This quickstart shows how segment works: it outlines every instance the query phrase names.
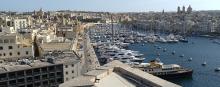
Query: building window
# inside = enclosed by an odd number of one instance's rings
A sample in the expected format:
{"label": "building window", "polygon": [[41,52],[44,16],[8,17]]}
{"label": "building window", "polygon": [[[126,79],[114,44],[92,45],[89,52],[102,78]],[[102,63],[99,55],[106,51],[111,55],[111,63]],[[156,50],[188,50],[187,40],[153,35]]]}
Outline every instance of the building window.
{"label": "building window", "polygon": [[66,75],[68,75],[68,71],[67,70]]}
{"label": "building window", "polygon": [[19,44],[17,47],[20,48]]}
{"label": "building window", "polygon": [[72,67],[74,67],[74,64],[72,64]]}
{"label": "building window", "polygon": [[74,73],[74,70],[72,70],[72,73]]}
{"label": "building window", "polygon": [[26,55],[30,54],[28,53],[30,52],[26,51]]}
{"label": "building window", "polygon": [[9,55],[12,56],[12,53],[10,51]]}
{"label": "building window", "polygon": [[65,65],[65,68],[68,68],[68,65]]}
{"label": "building window", "polygon": [[7,26],[10,26],[11,25],[10,21],[7,21]]}
{"label": "building window", "polygon": [[14,39],[10,39],[10,43],[15,43],[15,40]]}
{"label": "building window", "polygon": [[2,32],[2,28],[0,28],[0,32]]}
{"label": "building window", "polygon": [[68,78],[66,78],[66,81],[68,81]]}
{"label": "building window", "polygon": [[1,52],[0,55],[1,56],[2,56]]}
{"label": "building window", "polygon": [[6,39],[5,38],[4,43],[9,43],[9,41],[10,40]]}
{"label": "building window", "polygon": [[20,52],[17,52],[17,55],[20,55]]}
{"label": "building window", "polygon": [[3,48],[4,47],[0,46],[0,50],[3,50]]}
{"label": "building window", "polygon": [[8,49],[13,49],[13,47],[12,46],[8,46]]}
{"label": "building window", "polygon": [[3,56],[6,56],[5,52],[4,54],[3,52]]}
{"label": "building window", "polygon": [[0,39],[0,43],[3,43],[3,40]]}

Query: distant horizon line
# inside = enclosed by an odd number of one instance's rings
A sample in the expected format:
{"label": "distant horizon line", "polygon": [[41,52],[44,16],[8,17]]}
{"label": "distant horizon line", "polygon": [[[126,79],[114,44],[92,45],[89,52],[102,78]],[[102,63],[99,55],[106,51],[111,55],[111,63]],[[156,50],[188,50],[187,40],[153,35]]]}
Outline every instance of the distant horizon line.
{"label": "distant horizon line", "polygon": [[[50,12],[65,11],[70,11],[75,12],[73,11],[78,12],[103,12],[118,13],[144,13],[155,12],[156,13],[163,12],[163,10],[159,11],[99,11],[85,10],[75,10],[65,9],[61,9],[59,10],[46,10],[44,11],[43,9],[43,12]],[[31,12],[38,11],[41,9],[36,9],[38,10],[26,11],[18,11],[4,10],[0,10],[0,12],[13,12],[20,13]],[[220,11],[220,10],[193,10],[193,12],[206,11]],[[164,10],[164,12],[178,12],[176,11],[168,11]]]}

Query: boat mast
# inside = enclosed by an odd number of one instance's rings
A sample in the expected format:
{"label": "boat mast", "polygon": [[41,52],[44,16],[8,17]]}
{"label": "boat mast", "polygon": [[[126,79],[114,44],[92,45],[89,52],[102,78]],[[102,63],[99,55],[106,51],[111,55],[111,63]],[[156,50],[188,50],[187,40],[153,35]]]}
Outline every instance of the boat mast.
{"label": "boat mast", "polygon": [[112,14],[109,13],[111,21],[111,25],[112,35],[112,40],[113,46],[115,44],[114,41],[114,30],[113,26],[114,28],[113,23],[113,19]]}

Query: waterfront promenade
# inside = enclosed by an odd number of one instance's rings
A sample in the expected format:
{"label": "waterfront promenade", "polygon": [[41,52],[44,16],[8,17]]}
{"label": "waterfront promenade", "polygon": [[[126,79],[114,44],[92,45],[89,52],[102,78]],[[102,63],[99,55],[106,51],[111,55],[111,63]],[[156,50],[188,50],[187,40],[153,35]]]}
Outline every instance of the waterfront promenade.
{"label": "waterfront promenade", "polygon": [[81,26],[77,32],[76,39],[75,39],[71,49],[80,57],[82,65],[82,69],[81,73],[85,73],[89,71],[94,70],[95,68],[100,66],[100,65],[97,58],[94,50],[90,42],[90,39],[88,33],[87,34],[86,29],[87,28],[83,27],[88,25],[83,25],[85,26]]}

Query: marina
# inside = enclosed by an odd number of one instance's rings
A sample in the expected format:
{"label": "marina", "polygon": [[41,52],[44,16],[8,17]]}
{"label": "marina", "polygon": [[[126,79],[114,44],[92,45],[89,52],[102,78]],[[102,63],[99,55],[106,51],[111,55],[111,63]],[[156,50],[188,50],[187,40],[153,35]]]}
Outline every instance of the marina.
{"label": "marina", "polygon": [[[218,73],[220,64],[220,58],[218,58],[220,54],[218,53],[220,48],[219,44],[214,43],[216,39],[205,37],[193,36],[195,37],[183,37],[179,35],[175,35],[171,34],[161,36],[158,34],[141,33],[130,29],[123,28],[125,29],[118,29],[122,26],[114,25],[117,28],[113,31],[117,33],[111,33],[111,26],[107,29],[98,29],[100,31],[93,31],[97,29],[95,29],[90,32],[91,38],[95,45],[97,56],[101,62],[107,63],[113,60],[119,60],[122,62],[131,66],[143,64],[155,59],[155,58],[159,58],[165,64],[173,64],[179,67],[187,68],[185,70],[186,74],[182,74],[183,77],[173,79],[172,77],[179,76],[177,75],[174,76],[170,75],[170,78],[164,78],[162,75],[161,77],[175,83],[185,87],[212,87],[212,84],[219,85],[220,78],[220,73]],[[99,33],[99,38],[93,38],[92,34],[93,35],[98,36]],[[209,85],[204,83],[208,81],[212,81]],[[109,50],[103,50],[103,48],[108,49]],[[101,53],[99,52],[104,52],[105,54]],[[105,56],[109,54],[111,56]],[[138,57],[134,55],[140,55]],[[166,37],[162,39],[161,37]],[[127,54],[130,52],[130,55]],[[133,32],[128,31],[130,30]],[[107,32],[109,33],[102,33]]]}
{"label": "marina", "polygon": [[[213,41],[208,38],[200,37],[190,37],[189,39],[189,43],[168,44],[157,43],[153,44],[146,44],[142,47],[141,44],[133,44],[128,47],[128,49],[138,51],[141,53],[145,54],[144,57],[146,57],[145,62],[155,59],[155,57],[158,57],[156,53],[160,52],[160,60],[167,64],[178,64],[187,68],[189,68],[193,69],[193,73],[192,78],[184,78],[174,79],[168,80],[186,87],[216,87],[220,86],[220,74],[218,68],[216,68],[220,66],[220,56],[219,51],[220,53],[220,46],[217,44],[211,42]],[[159,50],[155,48],[155,44],[163,48],[165,48],[168,50],[164,53],[163,50]],[[184,57],[180,57],[178,56],[182,54],[186,55]],[[202,66],[205,60],[206,63],[205,66]],[[175,55],[171,54],[175,52]],[[191,43],[194,42],[194,44]]]}

